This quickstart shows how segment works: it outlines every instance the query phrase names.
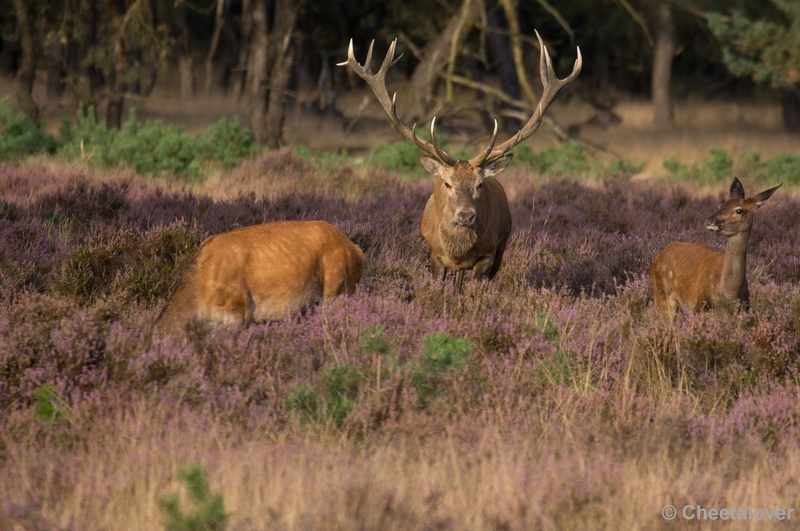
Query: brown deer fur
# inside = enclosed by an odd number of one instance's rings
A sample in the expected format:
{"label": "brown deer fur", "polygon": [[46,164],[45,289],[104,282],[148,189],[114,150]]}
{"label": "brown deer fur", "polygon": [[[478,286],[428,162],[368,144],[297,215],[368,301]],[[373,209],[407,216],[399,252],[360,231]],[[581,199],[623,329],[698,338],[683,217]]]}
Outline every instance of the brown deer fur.
{"label": "brown deer fur", "polygon": [[286,312],[329,300],[341,294],[353,295],[363,272],[364,257],[362,251],[334,226],[322,221],[281,221],[237,229],[205,238],[170,299],[165,306],[155,324],[155,333],[162,334],[176,330],[192,317],[204,318],[216,323],[244,323],[281,319]]}
{"label": "brown deer fur", "polygon": [[505,247],[512,228],[511,214],[505,193],[501,184],[491,176],[505,169],[511,159],[511,155],[490,161],[475,169],[468,161],[460,161],[454,166],[448,166],[431,157],[419,155],[425,170],[439,177],[434,187],[434,191],[426,205],[421,223],[421,231],[431,250],[431,271],[436,276],[443,276],[448,269],[456,274],[456,289],[461,290],[464,270],[472,270],[473,278],[491,280],[500,268]]}
{"label": "brown deer fur", "polygon": [[726,238],[725,252],[716,252],[701,244],[682,242],[672,242],[653,260],[650,270],[650,281],[655,306],[669,319],[673,319],[681,304],[686,303],[691,311],[697,312],[704,309],[713,308],[726,312],[732,312],[737,302],[746,307],[749,303],[749,289],[746,278],[746,258],[747,242],[756,210],[775,192],[779,186],[765,191],[754,197],[745,199],[745,193],[740,181],[735,177],[730,190],[731,198],[720,205],[718,211],[704,222],[708,229],[721,232]]}

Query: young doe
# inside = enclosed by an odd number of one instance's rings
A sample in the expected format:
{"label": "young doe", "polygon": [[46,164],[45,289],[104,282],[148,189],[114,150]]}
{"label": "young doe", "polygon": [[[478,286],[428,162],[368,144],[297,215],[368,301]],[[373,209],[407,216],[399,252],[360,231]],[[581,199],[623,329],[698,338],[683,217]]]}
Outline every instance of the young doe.
{"label": "young doe", "polygon": [[653,294],[654,304],[671,321],[682,303],[686,302],[691,310],[696,312],[709,308],[733,313],[737,299],[744,308],[749,304],[749,292],[746,276],[746,257],[747,243],[755,212],[781,185],[762,192],[756,196],[745,199],[745,193],[739,178],[734,178],[730,191],[731,198],[720,205],[718,211],[704,221],[708,229],[721,232],[726,238],[725,252],[716,252],[701,244],[688,242],[671,242],[654,260],[650,268],[650,282]]}
{"label": "young doe", "polygon": [[460,292],[465,270],[472,270],[472,279],[491,280],[500,268],[504,251],[512,226],[511,214],[503,187],[493,176],[503,171],[511,161],[510,150],[537,130],[549,105],[568,89],[580,72],[582,60],[579,48],[573,72],[563,80],[556,77],[548,52],[537,32],[540,48],[540,72],[544,90],[541,99],[526,125],[511,138],[495,147],[498,128],[496,119],[489,145],[483,153],[470,160],[457,159],[447,153],[438,145],[435,135],[435,116],[430,125],[432,144],[420,138],[415,133],[416,125],[410,129],[396,113],[396,94],[390,98],[385,83],[385,76],[393,61],[397,40],[393,41],[378,72],[371,72],[372,43],[363,66],[355,60],[352,39],[348,51],[348,60],[338,65],[347,66],[368,83],[392,123],[408,139],[429,155],[420,154],[420,161],[425,171],[438,177],[433,192],[426,205],[421,223],[421,231],[431,250],[430,264],[432,273],[443,278],[449,270],[455,273],[456,290]]}
{"label": "young doe", "polygon": [[286,312],[329,300],[341,294],[353,295],[363,272],[364,258],[362,251],[334,226],[322,221],[280,221],[237,229],[205,238],[154,325],[154,332],[162,335],[176,330],[192,317],[204,318],[217,323],[245,323],[281,319]]}

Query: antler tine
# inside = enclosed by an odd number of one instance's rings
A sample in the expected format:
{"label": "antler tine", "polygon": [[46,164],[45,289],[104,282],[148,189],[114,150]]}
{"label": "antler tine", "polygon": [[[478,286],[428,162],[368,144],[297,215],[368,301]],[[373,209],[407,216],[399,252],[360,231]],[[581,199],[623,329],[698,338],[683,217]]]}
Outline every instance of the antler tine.
{"label": "antler tine", "polygon": [[446,164],[453,166],[459,161],[447,153],[441,148],[436,140],[435,133],[435,123],[436,117],[434,116],[431,121],[430,132],[434,149],[439,158]]}
{"label": "antler tine", "polygon": [[418,137],[398,115],[396,109],[396,93],[390,99],[385,83],[385,77],[390,67],[395,64],[394,55],[396,49],[397,39],[393,40],[378,73],[373,73],[370,69],[374,40],[370,46],[364,66],[360,65],[355,58],[352,38],[348,48],[348,60],[337,64],[337,66],[348,66],[360,77],[366,81],[393,124],[407,139],[411,140],[422,150],[432,155],[439,157],[447,164],[453,165],[458,161],[436,146]]}
{"label": "antler tine", "polygon": [[[393,57],[396,49],[397,39],[394,39],[390,45],[386,55],[382,64],[377,74],[376,74],[380,79],[384,79],[389,68],[393,63]],[[370,52],[371,52],[372,47],[371,45]]]}
{"label": "antler tine", "polygon": [[545,112],[552,102],[564,93],[571,85],[580,73],[582,66],[582,57],[579,46],[577,49],[577,57],[571,74],[563,79],[559,79],[555,73],[550,56],[537,30],[536,35],[540,45],[540,75],[543,86],[543,93],[529,121],[513,136],[493,150],[484,161],[496,158],[504,154],[538,130]]}
{"label": "antler tine", "polygon": [[372,73],[371,69],[373,49],[375,41],[373,39],[370,44],[365,62],[364,64],[365,70],[368,73]]}
{"label": "antler tine", "polygon": [[493,150],[497,135],[498,131],[498,123],[495,118],[493,132],[488,145],[484,152],[480,155],[474,158],[469,161],[472,166],[477,168],[484,164]]}

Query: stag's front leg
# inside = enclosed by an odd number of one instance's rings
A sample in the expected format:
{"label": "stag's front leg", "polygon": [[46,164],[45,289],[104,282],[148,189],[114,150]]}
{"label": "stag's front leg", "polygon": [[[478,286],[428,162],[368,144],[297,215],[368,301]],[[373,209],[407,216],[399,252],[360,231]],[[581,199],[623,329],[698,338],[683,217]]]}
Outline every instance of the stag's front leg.
{"label": "stag's front leg", "polygon": [[472,278],[480,281],[487,280],[491,280],[493,266],[495,262],[495,257],[492,255],[487,255],[480,258],[475,264],[472,269]]}
{"label": "stag's front leg", "polygon": [[430,259],[430,270],[434,278],[440,278],[443,282],[446,276],[447,270],[440,258],[432,253]]}

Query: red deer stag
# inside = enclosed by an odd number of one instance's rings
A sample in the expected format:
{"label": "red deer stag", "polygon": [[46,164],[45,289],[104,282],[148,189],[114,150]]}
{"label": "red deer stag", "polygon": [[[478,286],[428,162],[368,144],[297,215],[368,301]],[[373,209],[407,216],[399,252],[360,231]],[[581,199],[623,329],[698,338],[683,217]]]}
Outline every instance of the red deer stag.
{"label": "red deer stag", "polygon": [[280,221],[237,229],[207,238],[203,241],[174,292],[155,323],[155,332],[162,335],[176,330],[192,317],[204,318],[217,323],[245,323],[281,319],[286,312],[329,300],[344,293],[352,296],[363,271],[364,257],[362,251],[334,226],[322,221]]}
{"label": "red deer stag", "polygon": [[655,306],[671,321],[682,303],[686,302],[690,310],[697,312],[709,308],[730,312],[734,310],[736,301],[746,307],[749,303],[749,290],[746,278],[746,257],[747,243],[756,210],[782,185],[762,192],[756,196],[745,199],[745,193],[739,178],[734,178],[730,191],[731,198],[720,205],[718,211],[705,221],[707,228],[713,231],[719,231],[727,238],[724,252],[716,252],[701,244],[688,242],[672,242],[656,256],[650,268],[650,281]]}
{"label": "red deer stag", "polygon": [[512,160],[511,149],[530,136],[539,128],[545,112],[551,103],[568,89],[581,70],[582,60],[579,48],[573,72],[563,80],[556,77],[549,55],[537,31],[540,47],[540,72],[544,90],[541,99],[526,125],[509,139],[496,147],[497,120],[488,146],[481,154],[470,160],[457,159],[447,153],[438,145],[435,135],[435,117],[431,122],[430,128],[432,144],[420,138],[415,134],[416,124],[411,129],[396,113],[396,94],[390,98],[385,83],[385,76],[393,61],[397,40],[393,41],[378,72],[370,71],[374,41],[370,46],[364,66],[355,60],[352,39],[349,46],[348,60],[338,66],[348,66],[368,84],[395,127],[428,155],[420,154],[420,161],[425,171],[438,177],[433,193],[426,204],[421,223],[421,231],[431,250],[430,264],[433,275],[444,278],[448,269],[455,274],[456,290],[460,292],[465,270],[472,270],[472,279],[491,280],[500,268],[504,251],[512,226],[511,214],[503,187],[493,176],[504,170]]}

